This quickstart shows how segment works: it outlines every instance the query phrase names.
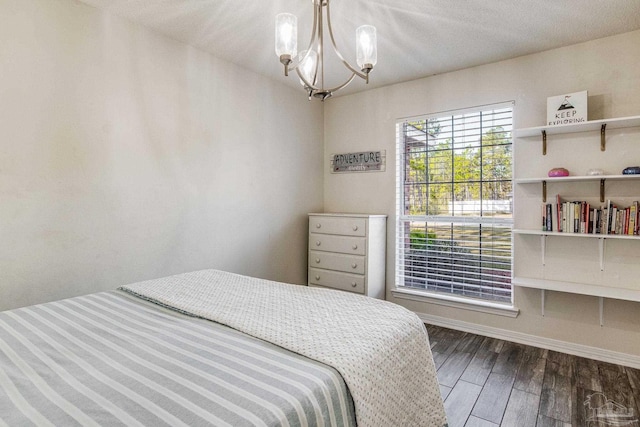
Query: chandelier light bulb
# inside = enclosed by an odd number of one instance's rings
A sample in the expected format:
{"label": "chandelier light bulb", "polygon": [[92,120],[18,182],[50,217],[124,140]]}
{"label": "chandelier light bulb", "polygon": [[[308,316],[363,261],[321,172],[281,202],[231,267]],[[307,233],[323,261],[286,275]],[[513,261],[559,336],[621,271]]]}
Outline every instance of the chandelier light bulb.
{"label": "chandelier light bulb", "polygon": [[357,63],[363,72],[367,73],[377,64],[377,42],[376,27],[369,25],[362,25],[356,29],[356,45]]}
{"label": "chandelier light bulb", "polygon": [[289,60],[297,55],[297,18],[295,15],[287,13],[281,13],[276,16],[275,37],[275,49],[276,55],[280,57],[282,62],[282,56],[288,56]]}
{"label": "chandelier light bulb", "polygon": [[[312,50],[308,52],[306,50],[300,53],[300,71],[305,80],[312,85],[316,83],[317,67],[318,62],[317,60],[318,56],[316,52]],[[301,79],[301,83],[304,87],[307,84]]]}

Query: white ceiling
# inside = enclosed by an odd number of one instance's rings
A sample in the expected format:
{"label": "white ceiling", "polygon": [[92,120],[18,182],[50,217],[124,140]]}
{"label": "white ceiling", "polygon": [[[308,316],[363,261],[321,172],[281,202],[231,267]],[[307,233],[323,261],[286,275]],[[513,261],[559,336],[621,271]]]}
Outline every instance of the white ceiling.
{"label": "white ceiling", "polygon": [[[378,63],[371,74],[369,86],[358,78],[335,96],[506,59],[630,31],[640,29],[640,0],[331,0],[331,18],[337,44],[346,59],[355,65],[355,29],[364,23],[378,27]],[[153,29],[168,36],[209,52],[218,57],[293,86],[300,87],[295,75],[284,78],[282,66],[274,53],[274,17],[279,12],[293,12],[298,18],[299,51],[308,44],[311,28],[312,0],[79,0]],[[327,87],[348,77],[347,71],[337,64],[330,50],[325,53]]]}

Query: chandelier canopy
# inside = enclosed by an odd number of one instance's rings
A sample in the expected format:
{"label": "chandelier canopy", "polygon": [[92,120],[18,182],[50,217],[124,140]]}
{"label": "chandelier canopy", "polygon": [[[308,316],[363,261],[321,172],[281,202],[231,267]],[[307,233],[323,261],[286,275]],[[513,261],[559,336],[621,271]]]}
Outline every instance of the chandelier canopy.
{"label": "chandelier canopy", "polygon": [[[377,62],[377,44],[376,27],[369,25],[362,25],[356,29],[356,59],[360,71],[347,62],[337,48],[331,24],[329,4],[330,0],[312,0],[314,9],[313,28],[308,48],[297,54],[297,16],[287,13],[281,13],[276,16],[275,39],[275,51],[284,67],[284,75],[288,76],[289,71],[295,70],[310,99],[313,96],[323,101],[329,97],[335,92],[345,87],[357,76],[363,79],[367,84],[369,74]],[[324,75],[324,22],[325,18],[330,39],[334,52],[351,74],[342,84],[331,88],[325,88]]]}

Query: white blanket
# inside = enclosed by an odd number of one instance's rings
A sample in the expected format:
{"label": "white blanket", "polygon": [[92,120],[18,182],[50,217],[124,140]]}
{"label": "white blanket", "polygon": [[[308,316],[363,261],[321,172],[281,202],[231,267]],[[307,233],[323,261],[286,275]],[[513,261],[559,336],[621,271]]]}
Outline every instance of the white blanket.
{"label": "white blanket", "polygon": [[447,423],[425,327],[415,314],[396,304],[344,292],[286,284],[243,276],[215,270],[203,270],[124,286],[122,289],[163,305],[169,306],[190,314],[212,320],[332,366],[341,373],[354,399],[357,423],[360,427],[425,426],[442,426]]}

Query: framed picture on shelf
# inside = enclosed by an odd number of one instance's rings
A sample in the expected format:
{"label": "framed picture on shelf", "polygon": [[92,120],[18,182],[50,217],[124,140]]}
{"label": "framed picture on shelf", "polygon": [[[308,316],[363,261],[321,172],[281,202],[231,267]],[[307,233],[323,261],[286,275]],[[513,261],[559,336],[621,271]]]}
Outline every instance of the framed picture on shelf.
{"label": "framed picture on shelf", "polygon": [[584,91],[549,97],[547,99],[547,125],[549,126],[582,123],[587,121],[587,107],[588,91]]}

